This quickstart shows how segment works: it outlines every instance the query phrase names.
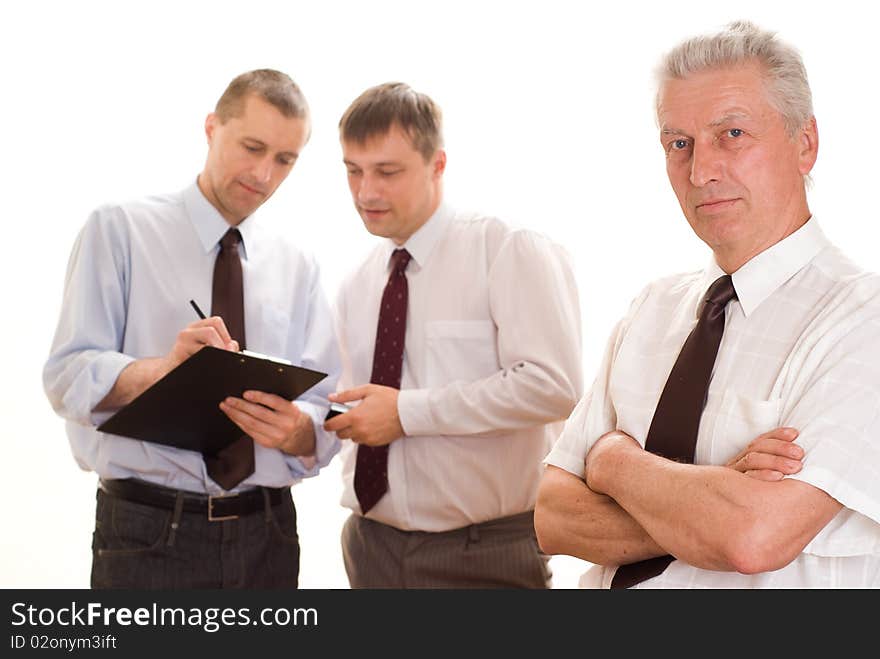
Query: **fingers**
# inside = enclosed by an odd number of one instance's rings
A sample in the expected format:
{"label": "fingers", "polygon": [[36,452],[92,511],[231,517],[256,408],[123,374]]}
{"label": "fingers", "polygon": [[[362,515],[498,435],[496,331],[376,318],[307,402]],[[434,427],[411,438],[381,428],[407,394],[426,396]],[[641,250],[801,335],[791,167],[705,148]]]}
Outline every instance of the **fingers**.
{"label": "fingers", "polygon": [[778,455],[766,452],[750,451],[729,465],[738,471],[745,473],[752,471],[771,471],[780,473],[780,477],[771,480],[777,480],[783,476],[793,474],[799,472],[802,468],[802,462],[798,459],[793,459]]}
{"label": "fingers", "polygon": [[346,390],[330,394],[328,397],[331,402],[338,402],[345,403],[360,400],[367,396],[370,390],[374,385],[366,384]]}
{"label": "fingers", "polygon": [[732,467],[750,453],[764,453],[794,460],[802,460],[804,456],[804,451],[802,447],[794,443],[799,434],[797,430],[793,428],[782,427],[770,431],[759,436],[747,445],[743,450],[727,463],[727,466]]}
{"label": "fingers", "polygon": [[255,390],[249,390],[244,392],[242,397],[249,402],[255,403],[279,412],[296,416],[302,413],[291,401],[277,395]]}
{"label": "fingers", "polygon": [[214,329],[222,342],[226,344],[230,343],[233,340],[226,327],[224,322],[220,316],[213,316],[208,318],[202,319],[193,323],[188,326],[190,328],[205,327],[209,327]]}
{"label": "fingers", "polygon": [[757,480],[770,481],[778,481],[784,479],[784,474],[778,471],[772,470],[749,470],[742,473]]}
{"label": "fingers", "polygon": [[178,353],[188,356],[193,354],[206,345],[221,349],[236,351],[240,350],[238,342],[232,339],[226,327],[221,318],[215,316],[191,323],[179,333],[174,350]]}
{"label": "fingers", "polygon": [[229,397],[220,403],[219,407],[234,423],[257,442],[268,447],[276,447],[288,437],[295,430],[297,418],[302,413],[286,400],[287,407],[295,409],[289,411],[284,409],[278,410],[269,408],[260,404],[233,397]]}
{"label": "fingers", "polygon": [[351,424],[352,420],[350,416],[353,412],[348,412],[346,413],[340,414],[324,422],[323,429],[329,432],[336,432],[340,438],[344,438],[340,433],[344,428],[348,428]]}
{"label": "fingers", "polygon": [[769,437],[764,437],[753,441],[743,454],[752,453],[764,453],[794,460],[800,460],[804,457],[804,452],[802,447],[789,441],[781,440]]}
{"label": "fingers", "polygon": [[779,427],[761,435],[755,439],[772,438],[789,442],[794,441],[797,437],[799,433],[797,429],[790,427]]}

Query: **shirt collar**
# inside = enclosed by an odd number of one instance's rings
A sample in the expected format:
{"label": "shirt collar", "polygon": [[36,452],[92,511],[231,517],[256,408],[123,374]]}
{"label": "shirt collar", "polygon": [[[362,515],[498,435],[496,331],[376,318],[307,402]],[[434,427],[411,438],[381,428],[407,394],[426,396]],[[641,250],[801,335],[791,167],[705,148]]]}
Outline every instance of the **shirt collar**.
{"label": "shirt collar", "polygon": [[[203,194],[196,181],[185,189],[182,194],[187,213],[197,233],[206,253],[210,252],[215,249],[221,239],[231,226],[220,213]],[[247,260],[247,247],[254,234],[255,228],[254,218],[257,213],[253,213],[242,221],[237,227],[241,235],[242,239],[239,246],[241,257]]]}
{"label": "shirt collar", "polygon": [[[756,255],[731,275],[737,298],[746,318],[787,281],[805,266],[830,243],[822,231],[816,219],[811,217],[803,226],[782,240]],[[704,273],[706,288],[716,279],[725,274],[713,259]]]}
{"label": "shirt collar", "polygon": [[424,224],[402,245],[398,246],[390,239],[386,239],[384,243],[384,262],[388,268],[391,255],[395,249],[405,249],[411,254],[411,259],[420,269],[424,267],[431,253],[438,242],[446,226],[454,214],[451,208],[441,201],[440,205]]}

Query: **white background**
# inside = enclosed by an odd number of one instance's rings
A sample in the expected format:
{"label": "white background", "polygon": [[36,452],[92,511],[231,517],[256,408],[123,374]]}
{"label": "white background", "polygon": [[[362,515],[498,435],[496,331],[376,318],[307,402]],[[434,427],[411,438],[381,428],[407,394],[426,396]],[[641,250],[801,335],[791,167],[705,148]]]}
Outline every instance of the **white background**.
{"label": "white background", "polygon": [[[55,328],[68,252],[89,210],[102,203],[181,189],[201,170],[206,151],[202,122],[231,78],[246,70],[266,66],[287,72],[302,86],[314,113],[314,133],[296,168],[264,210],[319,257],[331,297],[343,275],[373,244],[350,204],[335,127],[347,104],[367,86],[401,79],[432,96],[444,109],[448,162],[446,189],[448,199],[542,231],[568,246],[576,263],[582,305],[585,374],[591,382],[608,332],[641,287],[656,276],[703,266],[709,251],[689,232],[666,179],[652,111],[652,71],[660,55],[680,39],[743,17],[775,31],[802,50],[812,85],[821,145],[810,204],[830,238],[868,269],[880,270],[876,175],[878,91],[877,10],[862,2],[737,2],[734,10],[707,0],[656,3],[516,2],[261,1],[153,2],[6,2],[0,11],[2,250],[2,370],[0,374],[0,435],[3,450],[0,522],[0,587],[87,587],[96,477],[75,466],[62,426],[42,394],[41,372]],[[309,588],[347,588],[338,535],[347,512],[339,506],[339,462],[335,461],[317,477],[294,487],[302,543],[301,586]],[[558,556],[552,560],[555,588],[573,588],[586,563]]]}

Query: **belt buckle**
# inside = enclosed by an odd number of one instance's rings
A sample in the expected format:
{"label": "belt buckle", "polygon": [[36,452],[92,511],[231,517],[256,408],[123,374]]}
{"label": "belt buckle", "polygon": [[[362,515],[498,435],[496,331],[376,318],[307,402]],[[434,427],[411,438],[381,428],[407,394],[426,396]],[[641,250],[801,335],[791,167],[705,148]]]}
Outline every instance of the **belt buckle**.
{"label": "belt buckle", "polygon": [[224,521],[238,519],[240,515],[215,516],[213,510],[215,499],[221,499],[233,497],[238,495],[223,494],[225,495],[208,495],[208,521]]}

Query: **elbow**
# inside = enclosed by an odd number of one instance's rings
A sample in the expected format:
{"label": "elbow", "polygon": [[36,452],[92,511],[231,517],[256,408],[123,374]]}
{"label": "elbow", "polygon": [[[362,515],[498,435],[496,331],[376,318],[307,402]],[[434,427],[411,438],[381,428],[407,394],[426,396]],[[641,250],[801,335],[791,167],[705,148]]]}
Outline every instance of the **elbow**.
{"label": "elbow", "polygon": [[583,394],[580,378],[575,374],[558,373],[551,381],[551,386],[547,388],[548,394],[548,409],[555,419],[566,420],[575,408]]}
{"label": "elbow", "polygon": [[752,520],[747,524],[732,533],[725,549],[726,559],[732,570],[745,575],[751,575],[774,571],[784,567],[794,560],[803,548],[797,548],[780,540],[782,534],[764,524],[759,520]]}
{"label": "elbow", "polygon": [[539,487],[534,510],[534,526],[537,542],[541,552],[550,555],[571,553],[572,540],[570,536],[571,530],[568,525],[573,512],[564,504],[570,493],[560,490],[556,472],[552,471],[546,474]]}
{"label": "elbow", "polygon": [[44,368],[42,374],[42,381],[44,393],[55,413],[63,416],[65,411],[64,402],[64,390],[59,384],[59,379],[54,370],[47,364]]}
{"label": "elbow", "polygon": [[537,542],[542,553],[550,555],[560,553],[557,544],[554,532],[555,525],[552,523],[551,516],[545,506],[540,500],[536,503],[534,515],[534,524]]}

